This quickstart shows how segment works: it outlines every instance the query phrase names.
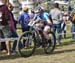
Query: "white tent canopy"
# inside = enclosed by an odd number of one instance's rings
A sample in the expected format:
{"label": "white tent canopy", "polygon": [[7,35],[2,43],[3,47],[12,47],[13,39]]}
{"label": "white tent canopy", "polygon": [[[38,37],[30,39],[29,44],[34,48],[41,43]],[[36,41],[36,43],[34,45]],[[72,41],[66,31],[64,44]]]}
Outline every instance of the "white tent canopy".
{"label": "white tent canopy", "polygon": [[54,3],[58,3],[62,5],[68,5],[69,3],[70,2],[60,1],[54,1]]}

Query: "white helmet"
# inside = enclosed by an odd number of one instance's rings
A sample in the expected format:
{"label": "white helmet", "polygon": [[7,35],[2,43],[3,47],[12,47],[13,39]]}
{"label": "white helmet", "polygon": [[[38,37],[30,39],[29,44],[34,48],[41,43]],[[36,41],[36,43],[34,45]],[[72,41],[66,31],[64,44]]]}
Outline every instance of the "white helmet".
{"label": "white helmet", "polygon": [[34,10],[36,14],[37,13],[40,12],[44,10],[42,7],[38,7]]}

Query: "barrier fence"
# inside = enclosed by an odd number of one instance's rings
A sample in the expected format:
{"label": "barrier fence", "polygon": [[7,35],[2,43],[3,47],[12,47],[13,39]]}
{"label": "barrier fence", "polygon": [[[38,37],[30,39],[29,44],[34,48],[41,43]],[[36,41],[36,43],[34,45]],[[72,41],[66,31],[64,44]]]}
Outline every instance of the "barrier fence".
{"label": "barrier fence", "polygon": [[[0,38],[0,42],[10,41],[14,41],[19,39],[19,37],[17,38],[18,37],[14,38]],[[75,34],[75,32],[66,31],[68,32],[64,33],[60,33],[55,35],[59,35],[70,34],[68,35],[72,34]],[[27,39],[27,37],[24,37],[24,39]],[[66,24],[69,25],[71,24]]]}

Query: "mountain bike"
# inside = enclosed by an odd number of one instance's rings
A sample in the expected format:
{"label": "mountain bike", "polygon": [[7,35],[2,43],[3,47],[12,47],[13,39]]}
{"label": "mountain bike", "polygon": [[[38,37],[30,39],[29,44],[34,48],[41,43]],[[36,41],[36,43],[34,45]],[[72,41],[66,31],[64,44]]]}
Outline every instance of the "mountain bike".
{"label": "mountain bike", "polygon": [[[25,32],[19,37],[18,42],[19,44],[21,42],[23,45],[23,47],[21,48],[18,47],[18,50],[21,56],[24,57],[28,57],[32,55],[35,51],[35,49],[42,46],[42,48],[44,48],[45,53],[48,54],[52,53],[54,51],[56,43],[56,39],[55,35],[51,30],[48,34],[49,36],[49,40],[48,38],[47,40],[42,32],[44,31],[38,29],[35,25],[36,24],[35,20],[34,22],[32,22],[29,24],[30,30]],[[25,42],[25,43],[24,44],[24,42]]]}

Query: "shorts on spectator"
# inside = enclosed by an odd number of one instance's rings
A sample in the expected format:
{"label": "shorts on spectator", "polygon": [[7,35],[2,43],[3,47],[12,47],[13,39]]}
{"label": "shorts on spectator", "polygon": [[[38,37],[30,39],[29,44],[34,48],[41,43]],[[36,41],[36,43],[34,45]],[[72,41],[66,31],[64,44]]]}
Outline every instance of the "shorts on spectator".
{"label": "shorts on spectator", "polygon": [[12,34],[12,33],[9,27],[8,26],[4,26],[4,28],[3,26],[1,30],[0,28],[0,37],[3,38],[10,38]]}

